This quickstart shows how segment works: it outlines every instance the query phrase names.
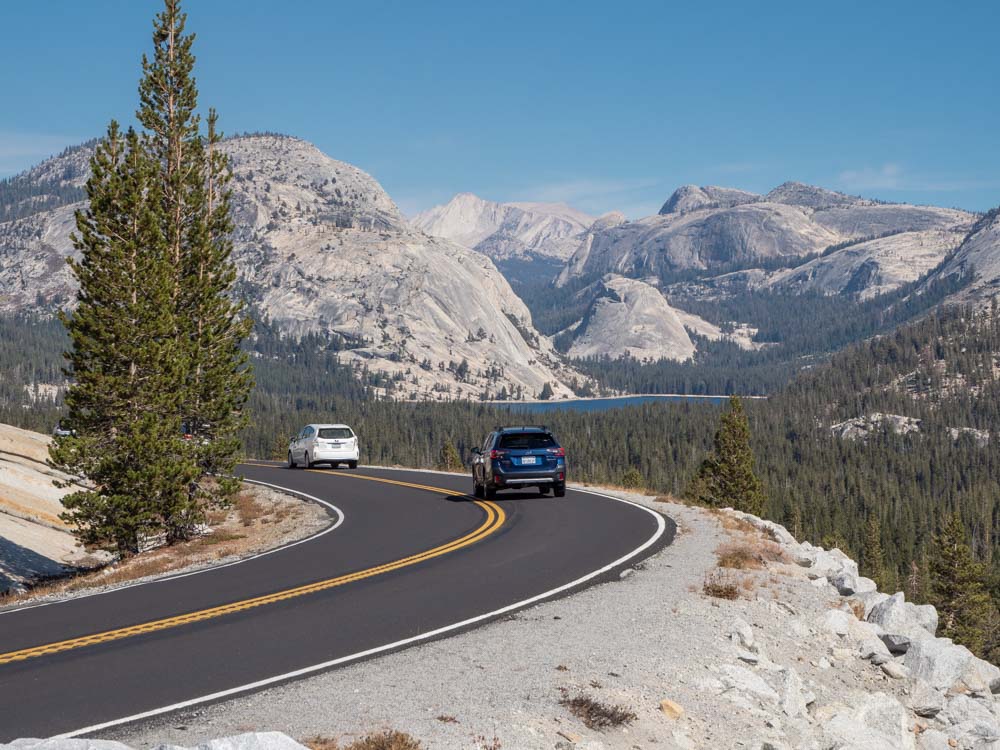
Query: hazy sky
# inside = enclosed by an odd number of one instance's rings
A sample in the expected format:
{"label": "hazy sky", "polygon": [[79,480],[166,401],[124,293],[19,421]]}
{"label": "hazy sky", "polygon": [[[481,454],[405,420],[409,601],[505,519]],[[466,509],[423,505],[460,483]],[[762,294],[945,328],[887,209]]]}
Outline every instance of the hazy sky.
{"label": "hazy sky", "polygon": [[[225,132],[275,130],[310,140],[328,154],[372,172],[407,214],[428,207],[464,190],[495,200],[562,200],[595,214],[618,208],[633,217],[655,212],[676,186],[686,183],[717,184],[763,192],[788,179],[880,198],[984,210],[1000,202],[1000,3],[992,2],[635,2],[351,2],[292,0],[188,0],[189,30],[196,32],[197,74],[204,106],[216,106]],[[102,133],[110,117],[132,120],[141,53],[147,50],[157,0],[13,0],[4,3],[0,28],[0,176],[12,174],[69,145]]]}

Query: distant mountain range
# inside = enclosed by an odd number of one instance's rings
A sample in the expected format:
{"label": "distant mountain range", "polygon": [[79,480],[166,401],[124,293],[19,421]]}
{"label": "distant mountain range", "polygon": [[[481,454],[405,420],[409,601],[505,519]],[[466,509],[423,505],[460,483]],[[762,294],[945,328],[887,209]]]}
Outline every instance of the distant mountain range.
{"label": "distant mountain range", "polygon": [[[731,341],[746,351],[763,348],[736,308],[725,316],[708,314],[705,304],[720,304],[751,292],[759,299],[810,294],[865,301],[924,282],[911,293],[919,296],[936,281],[951,280],[958,288],[948,301],[981,302],[1000,292],[1000,219],[996,211],[982,216],[955,209],[886,203],[789,181],[764,195],[732,188],[688,185],[678,188],[655,215],[631,221],[616,211],[597,218],[560,203],[499,203],[464,193],[407,221],[376,180],[356,167],[330,158],[305,141],[286,136],[250,134],[225,141],[234,168],[235,255],[242,293],[255,308],[291,336],[314,332],[336,337],[360,376],[377,371],[392,379],[394,397],[422,399],[536,397],[547,382],[560,397],[588,384],[571,360],[598,357],[683,361],[695,357],[702,341]],[[73,304],[74,282],[65,263],[93,148],[90,141],[0,184],[0,262],[0,312],[47,311]],[[546,306],[557,308],[559,324],[536,328],[529,308],[539,314]],[[509,274],[518,264],[536,277],[529,286]]]}
{"label": "distant mountain range", "polygon": [[428,234],[449,239],[496,259],[504,259],[520,256],[537,256],[565,261],[576,249],[580,241],[580,235],[593,224],[595,218],[561,203],[501,203],[484,200],[469,193],[460,193],[446,204],[418,214],[410,221],[413,226]]}

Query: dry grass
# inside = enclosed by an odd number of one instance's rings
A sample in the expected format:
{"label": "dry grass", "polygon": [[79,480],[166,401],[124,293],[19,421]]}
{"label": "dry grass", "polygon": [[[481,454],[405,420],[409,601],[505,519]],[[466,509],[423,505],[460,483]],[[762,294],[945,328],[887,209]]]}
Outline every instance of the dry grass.
{"label": "dry grass", "polygon": [[850,599],[847,603],[855,617],[859,620],[865,621],[865,603],[857,599]]}
{"label": "dry grass", "polygon": [[716,551],[719,567],[741,570],[764,568],[769,562],[779,562],[784,560],[783,552],[778,544],[764,539],[759,535],[748,535],[742,539],[729,541],[720,544]]}
{"label": "dry grass", "polygon": [[340,750],[339,744],[335,739],[323,736],[316,736],[303,739],[300,743],[312,750]]}
{"label": "dry grass", "polygon": [[734,576],[718,571],[714,571],[706,575],[702,589],[704,594],[716,598],[728,600],[734,600],[740,597],[740,583]]}
{"label": "dry grass", "polygon": [[725,530],[731,532],[738,532],[750,536],[758,536],[760,532],[754,525],[744,519],[735,516],[720,509],[710,507],[709,512],[715,516]]}
{"label": "dry grass", "polygon": [[571,698],[567,696],[560,700],[560,704],[568,709],[573,715],[582,720],[587,727],[593,730],[601,730],[614,727],[629,725],[637,719],[637,715],[628,708],[616,705],[603,703],[584,694],[579,694]]}
{"label": "dry grass", "polygon": [[259,519],[265,514],[265,510],[261,503],[248,492],[241,492],[234,498],[233,505],[238,515],[241,524],[246,527],[251,526],[253,522]]}
{"label": "dry grass", "polygon": [[346,745],[340,745],[337,740],[329,737],[319,736],[304,739],[301,743],[312,750],[421,750],[421,743],[408,734],[394,730],[386,730],[367,735]]}

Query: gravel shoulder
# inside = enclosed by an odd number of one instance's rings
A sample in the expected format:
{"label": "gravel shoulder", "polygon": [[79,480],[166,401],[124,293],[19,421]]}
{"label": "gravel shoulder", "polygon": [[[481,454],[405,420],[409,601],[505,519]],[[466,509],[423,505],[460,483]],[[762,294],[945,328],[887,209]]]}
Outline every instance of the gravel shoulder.
{"label": "gravel shoulder", "polygon": [[[878,691],[903,696],[903,686],[852,653],[844,639],[823,626],[828,612],[844,604],[834,588],[822,578],[818,584],[793,562],[769,561],[759,568],[723,572],[738,588],[736,600],[717,599],[702,592],[706,582],[720,575],[716,549],[731,543],[761,543],[759,534],[736,527],[726,516],[620,491],[619,496],[662,510],[679,525],[675,542],[617,581],[599,585],[563,599],[542,604],[470,632],[215,705],[188,710],[141,725],[114,730],[106,736],[141,748],[164,743],[192,745],[218,737],[253,731],[279,731],[299,740],[323,736],[346,743],[373,730],[393,728],[408,732],[429,748],[633,748],[655,743],[657,747],[760,747],[763,740],[777,747],[803,747],[816,722],[803,708],[790,716],[772,707],[791,668],[812,705],[839,704]],[[629,727],[589,729],[559,701],[583,694],[606,704],[627,707],[638,716]],[[737,621],[747,623],[754,638],[753,653],[730,636]],[[660,704],[671,700],[683,713],[678,717]]]}

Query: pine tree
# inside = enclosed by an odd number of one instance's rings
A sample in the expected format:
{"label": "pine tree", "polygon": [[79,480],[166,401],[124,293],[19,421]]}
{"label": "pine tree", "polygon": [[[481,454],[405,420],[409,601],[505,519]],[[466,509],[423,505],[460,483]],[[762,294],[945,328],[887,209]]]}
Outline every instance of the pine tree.
{"label": "pine tree", "polygon": [[193,438],[187,444],[203,473],[184,496],[173,498],[171,505],[161,508],[170,541],[187,538],[204,516],[205,503],[224,503],[236,490],[239,482],[231,477],[240,447],[237,431],[246,423],[243,411],[253,381],[241,345],[252,325],[231,293],[237,276],[230,257],[232,251],[228,160],[219,147],[216,111],[209,110],[207,136],[200,133],[200,118],[196,113],[198,93],[192,73],[195,59],[190,49],[195,36],[184,34],[186,19],[178,0],[165,0],[165,6],[154,22],[154,54],[151,61],[143,55],[138,118],[147,131],[145,142],[150,158],[158,165],[162,189],[161,229],[174,270],[172,301],[178,340],[183,343],[186,377],[181,389],[181,416]]}
{"label": "pine tree", "polygon": [[462,471],[464,467],[461,457],[451,440],[447,440],[442,444],[439,456],[438,465],[438,469],[442,471]]}
{"label": "pine tree", "polygon": [[540,393],[538,397],[541,400],[547,400],[551,399],[554,394],[554,390],[549,382],[545,382]]}
{"label": "pine tree", "polygon": [[934,553],[931,559],[931,603],[936,607],[939,617],[938,636],[950,638],[978,654],[984,653],[986,626],[993,610],[986,587],[986,567],[975,560],[967,543],[966,531],[958,513],[954,513],[946,521],[944,526],[934,539]]}
{"label": "pine tree", "polygon": [[886,582],[886,568],[883,550],[881,542],[881,528],[878,518],[874,513],[870,513],[865,524],[864,546],[862,551],[863,571],[865,575],[875,581],[879,588],[885,587]]}
{"label": "pine tree", "polygon": [[[207,137],[201,135],[191,49],[194,36],[184,34],[185,19],[178,0],[167,0],[154,22],[152,61],[143,56],[138,119],[145,129],[142,136],[131,130],[123,139],[115,122],[95,155],[87,191],[90,207],[77,216],[81,262],[71,264],[80,284],[78,309],[65,321],[71,337],[70,374],[75,380],[66,401],[78,435],[55,443],[51,460],[62,469],[86,477],[96,489],[73,494],[66,504],[84,542],[127,553],[137,551],[146,535],[163,532],[168,543],[189,537],[211,503],[224,503],[239,485],[231,475],[240,445],[236,432],[244,425],[243,411],[252,383],[241,345],[251,325],[232,296],[236,273],[231,261],[229,172],[214,111],[209,112]],[[192,439],[182,440],[182,424]]]}
{"label": "pine tree", "polygon": [[123,137],[115,121],[95,151],[87,184],[88,209],[77,212],[74,242],[82,257],[69,263],[79,282],[78,305],[72,315],[62,316],[71,340],[67,374],[74,379],[65,399],[76,434],[55,440],[49,454],[54,465],[65,472],[86,477],[94,489],[76,491],[63,500],[67,510],[63,517],[74,525],[83,543],[127,555],[139,551],[145,538],[163,529],[159,507],[176,499],[197,474],[196,466],[186,455],[180,433],[179,388],[183,378],[181,347],[174,332],[174,317],[170,299],[173,285],[160,228],[160,189],[154,165],[146,157],[138,135],[132,129]]}
{"label": "pine tree", "polygon": [[754,459],[750,442],[751,432],[741,399],[737,396],[731,396],[729,411],[722,416],[714,440],[714,450],[703,462],[697,474],[690,484],[685,494],[691,499],[715,507],[730,507],[757,515],[763,512],[765,498],[761,483],[754,470]]}

